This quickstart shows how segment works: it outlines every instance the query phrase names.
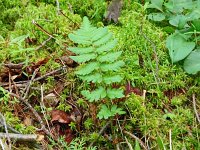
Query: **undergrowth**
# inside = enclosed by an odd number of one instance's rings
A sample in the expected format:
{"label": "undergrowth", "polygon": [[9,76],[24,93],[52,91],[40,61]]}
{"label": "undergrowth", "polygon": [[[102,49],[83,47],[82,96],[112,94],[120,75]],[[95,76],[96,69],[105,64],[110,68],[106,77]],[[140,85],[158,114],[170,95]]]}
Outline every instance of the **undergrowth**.
{"label": "undergrowth", "polygon": [[[64,138],[60,137],[58,141],[47,139],[38,144],[50,149],[58,148],[59,149],[86,149],[91,142],[95,146],[89,149],[114,149],[119,144],[121,149],[128,149],[132,146],[138,147],[138,142],[130,137],[123,131],[128,131],[140,139],[150,149],[182,149],[200,149],[199,138],[200,131],[193,107],[192,97],[195,93],[196,99],[197,111],[199,111],[199,86],[200,82],[199,78],[199,74],[193,75],[188,75],[182,68],[180,63],[172,64],[171,59],[165,44],[169,33],[161,26],[156,25],[149,21],[147,15],[146,6],[128,0],[124,0],[124,4],[118,24],[111,24],[107,27],[103,27],[103,15],[108,4],[107,1],[95,1],[90,5],[89,0],[80,1],[80,3],[72,0],[68,1],[65,0],[59,1],[63,14],[58,13],[56,1],[52,0],[44,3],[36,1],[0,1],[3,15],[0,18],[1,35],[0,40],[0,52],[1,70],[0,75],[5,77],[5,68],[4,64],[13,63],[24,63],[21,73],[12,75],[12,79],[14,79],[22,74],[26,76],[26,79],[31,79],[33,72],[27,74],[27,70],[42,60],[48,58],[48,61],[40,66],[39,76],[43,75],[64,65],[66,65],[62,58],[68,56],[80,63],[77,69],[67,67],[67,72],[62,72],[58,75],[52,75],[41,81],[34,82],[27,98],[30,103],[39,114],[43,116],[43,108],[47,114],[46,118],[49,123],[51,121],[50,114],[51,110],[55,109],[62,110],[69,113],[77,107],[83,115],[81,123],[73,122],[69,125],[76,137],[68,146]],[[80,25],[83,16],[87,15],[94,26],[102,26],[99,28],[89,26],[90,28],[106,34],[113,33],[113,38],[118,40],[115,47],[106,49],[115,54],[120,51],[120,58],[126,65],[120,69],[117,69],[117,75],[124,77],[119,80],[118,86],[111,86],[111,82],[105,83],[99,78],[87,78],[94,73],[101,73],[99,69],[89,73],[79,72],[81,68],[93,61],[98,62],[97,58],[109,53],[92,55],[94,51],[86,53],[87,57],[73,50],[87,47],[87,43],[81,43],[77,42],[77,36],[75,39],[71,36],[83,31],[78,28],[85,28]],[[33,114],[18,99],[11,97],[1,88],[0,93],[0,111],[5,117],[8,124],[21,133],[35,133],[39,124],[35,119],[33,124],[26,126],[24,122],[26,116]],[[121,99],[115,99],[114,102],[107,98],[96,95],[91,99],[91,91],[97,89],[95,88],[102,85],[103,89],[111,88],[118,89],[123,89],[125,97]],[[126,114],[120,115],[103,116],[98,118],[98,112],[105,104],[112,108],[115,104],[126,111]],[[44,101],[44,107],[41,107],[41,87],[44,87],[44,95],[52,94],[55,89],[60,92],[55,94],[53,98]],[[103,134],[98,133],[110,120],[110,123],[105,130]],[[78,55],[70,54],[67,48],[76,46],[79,48],[68,48]],[[39,46],[50,37],[52,38],[43,46]],[[22,145],[18,145],[20,148],[31,149],[30,147]],[[111,76],[114,72],[105,72],[106,75]],[[17,147],[17,143],[13,143],[13,148]],[[88,90],[84,92],[80,94],[83,89]],[[72,41],[79,43],[75,45]],[[14,89],[11,91],[15,92],[18,90]],[[112,61],[117,61],[114,57]],[[7,89],[12,88],[7,85]],[[2,82],[4,78],[0,78]]]}

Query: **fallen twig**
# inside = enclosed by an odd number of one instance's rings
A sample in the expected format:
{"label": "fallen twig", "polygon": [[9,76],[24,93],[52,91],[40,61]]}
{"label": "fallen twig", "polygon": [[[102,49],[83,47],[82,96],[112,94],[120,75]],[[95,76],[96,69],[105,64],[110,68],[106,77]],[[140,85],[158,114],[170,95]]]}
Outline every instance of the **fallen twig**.
{"label": "fallen twig", "polygon": [[196,97],[195,99],[195,94],[192,95],[193,101],[193,108],[198,122],[200,123],[200,120],[199,115],[196,108],[196,99],[195,101]]}
{"label": "fallen twig", "polygon": [[[37,141],[42,139],[44,138],[40,138],[38,135],[32,134],[20,134],[8,133],[9,138],[12,139],[20,141]],[[6,138],[7,137],[6,133],[0,133],[0,138]]]}
{"label": "fallen twig", "polygon": [[6,121],[3,115],[0,113],[0,118],[1,116],[0,121],[4,126],[5,132],[6,132],[5,135],[6,139],[7,137],[9,148],[9,150],[11,150],[11,142],[10,138],[8,134],[9,134],[8,131],[8,130],[7,126]]}
{"label": "fallen twig", "polygon": [[[47,77],[55,74],[58,73],[67,68],[67,66],[63,66],[59,68],[48,73],[47,73],[44,75],[40,77],[34,79],[32,82],[35,82],[43,79]],[[15,82],[15,84],[28,84],[26,83],[30,82],[30,80],[25,80],[27,81],[23,81]],[[1,82],[0,86],[7,86],[10,84],[8,83],[4,83],[2,84]],[[12,85],[14,84],[12,83],[11,83]]]}
{"label": "fallen twig", "polygon": [[31,80],[30,80],[25,89],[25,93],[23,97],[23,99],[27,99],[26,98],[28,94],[32,83],[39,69],[38,67],[33,73]]}
{"label": "fallen twig", "polygon": [[[107,127],[108,127],[111,122],[111,121],[112,120],[108,121],[104,127],[99,131],[98,136],[98,137],[103,134],[103,133]],[[89,146],[90,147],[92,147],[95,142],[94,140]]]}
{"label": "fallen twig", "polygon": [[138,137],[127,131],[123,131],[124,133],[128,135],[132,138],[136,139],[140,144],[144,150],[148,150],[143,141],[141,141]]}
{"label": "fallen twig", "polygon": [[28,101],[15,94],[10,92],[6,90],[5,89],[6,92],[10,94],[10,95],[15,97],[21,101],[26,105],[27,105],[34,115],[40,124],[41,126],[41,128],[45,133],[46,134],[52,137],[53,137],[51,133],[46,129],[42,119],[38,113],[36,111],[31,105],[32,104],[28,103]]}
{"label": "fallen twig", "polygon": [[34,50],[39,50],[41,48],[45,45],[46,45],[46,43],[52,39],[51,35],[47,40],[43,41],[40,46],[39,46]]}

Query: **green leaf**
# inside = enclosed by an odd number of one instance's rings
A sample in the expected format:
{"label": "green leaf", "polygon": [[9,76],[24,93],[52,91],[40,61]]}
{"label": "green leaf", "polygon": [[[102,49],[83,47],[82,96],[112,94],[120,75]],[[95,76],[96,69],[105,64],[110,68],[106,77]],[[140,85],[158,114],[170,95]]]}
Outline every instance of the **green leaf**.
{"label": "green leaf", "polygon": [[116,46],[117,42],[117,40],[112,40],[108,42],[107,43],[100,46],[101,47],[96,48],[96,52],[100,54],[104,52],[110,51],[110,50]]}
{"label": "green leaf", "polygon": [[87,90],[85,90],[81,91],[81,94],[90,102],[98,101],[106,97],[106,91],[101,85],[99,88],[91,92]]}
{"label": "green leaf", "polygon": [[106,28],[100,27],[102,28],[98,28],[94,34],[91,40],[93,41],[97,41],[98,40],[107,34],[108,34],[108,29]]}
{"label": "green leaf", "polygon": [[122,61],[115,61],[117,62],[106,64],[108,63],[102,64],[100,66],[101,70],[104,71],[117,71],[123,66],[124,66],[125,63]]}
{"label": "green leaf", "polygon": [[74,60],[74,61],[79,63],[83,63],[96,58],[98,56],[96,54],[92,53],[88,54],[84,54],[77,56],[70,56],[70,58]]}
{"label": "green leaf", "polygon": [[107,91],[107,97],[111,99],[120,98],[124,97],[123,91],[124,92],[122,89],[114,89],[108,88]]}
{"label": "green leaf", "polygon": [[182,37],[180,33],[176,33],[171,35],[167,38],[166,45],[167,49],[168,47],[169,52],[172,62],[177,62],[183,59],[189,55],[194,48],[195,46],[195,42],[187,42],[185,38]]}
{"label": "green leaf", "polygon": [[83,80],[88,82],[97,83],[101,83],[103,79],[102,80],[102,75],[99,73],[93,73],[95,74],[91,74],[84,76],[78,76]]}
{"label": "green leaf", "polygon": [[76,54],[82,54],[89,53],[94,51],[94,48],[92,47],[70,47],[67,49]]}
{"label": "green leaf", "polygon": [[117,106],[116,105],[112,105],[110,110],[104,103],[102,106],[101,104],[101,108],[100,111],[97,115],[97,117],[100,119],[104,119],[102,118],[107,119],[110,117],[112,117],[116,115],[117,114],[122,115],[120,114],[125,114],[126,112],[121,109],[123,108],[117,108]]}
{"label": "green leaf", "polygon": [[100,119],[104,119],[102,118],[107,119],[112,116],[112,114],[109,108],[104,104],[101,106],[100,112],[97,114],[97,117]]}
{"label": "green leaf", "polygon": [[200,9],[198,8],[196,9],[195,9],[191,12],[188,14],[187,14],[186,18],[187,16],[187,21],[189,21],[196,20],[200,18]]}
{"label": "green leaf", "polygon": [[175,15],[177,16],[172,16],[169,21],[170,24],[174,26],[179,28],[180,29],[184,28],[186,26],[187,20],[186,16],[182,15]]}
{"label": "green leaf", "polygon": [[135,140],[135,145],[134,150],[141,150],[138,140]]}
{"label": "green leaf", "polygon": [[120,75],[115,75],[113,76],[107,76],[103,77],[103,79],[104,83],[109,84],[119,82],[123,79]]}
{"label": "green leaf", "polygon": [[106,54],[102,56],[100,56],[96,59],[98,59],[98,61],[103,62],[113,62],[118,59],[119,56],[121,55],[122,51],[118,51],[120,52],[111,52]]}
{"label": "green leaf", "polygon": [[195,50],[191,52],[189,56],[185,59],[184,64],[183,66],[185,71],[190,74],[195,74],[200,71],[200,49],[196,50]]}
{"label": "green leaf", "polygon": [[165,146],[161,138],[159,136],[157,137],[157,141],[159,149],[160,150],[166,150]]}
{"label": "green leaf", "polygon": [[173,13],[178,13],[176,14],[181,13],[182,13],[184,9],[192,9],[194,8],[194,4],[192,0],[169,0],[168,3],[166,3],[164,4],[167,9]]}
{"label": "green leaf", "polygon": [[157,9],[161,11],[163,11],[162,7],[164,0],[151,0],[151,4],[149,4],[147,8],[153,8]]}
{"label": "green leaf", "polygon": [[107,34],[100,39],[93,43],[94,46],[99,46],[106,43],[107,42],[112,38],[112,33],[109,33]]}
{"label": "green leaf", "polygon": [[76,74],[80,75],[84,75],[89,74],[96,69],[100,68],[99,67],[99,63],[97,62],[91,62],[87,64],[83,64],[83,65],[79,67],[79,70],[75,72]]}
{"label": "green leaf", "polygon": [[151,13],[148,15],[148,19],[155,21],[163,21],[165,18],[165,14],[161,13]]}
{"label": "green leaf", "polygon": [[125,110],[124,112],[122,108],[117,108],[117,105],[112,105],[111,108],[111,112],[112,116],[115,116],[117,114],[121,115],[126,113]]}
{"label": "green leaf", "polygon": [[70,40],[71,40],[76,43],[81,44],[91,45],[92,44],[92,40],[91,42],[90,37],[77,35],[75,34],[70,33],[68,36]]}

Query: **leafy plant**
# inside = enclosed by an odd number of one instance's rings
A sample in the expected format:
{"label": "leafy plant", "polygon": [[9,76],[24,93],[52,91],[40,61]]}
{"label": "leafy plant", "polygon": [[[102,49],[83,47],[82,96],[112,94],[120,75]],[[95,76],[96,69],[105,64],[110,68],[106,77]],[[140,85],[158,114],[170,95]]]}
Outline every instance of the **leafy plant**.
{"label": "leafy plant", "polygon": [[[162,21],[167,20],[172,27],[176,30],[173,34],[168,37],[166,43],[166,47],[168,48],[170,56],[172,63],[175,63],[184,60],[183,66],[185,71],[190,74],[195,74],[200,71],[200,52],[197,50],[199,45],[200,37],[199,35],[200,31],[200,0],[194,0],[196,1],[188,0],[170,0],[165,2],[164,0],[151,0],[151,2],[148,6],[148,8],[151,8],[157,11],[155,12],[148,14],[148,18],[154,21]],[[194,48],[196,47],[197,49]]]}
{"label": "leafy plant", "polygon": [[99,102],[99,104],[102,99],[106,100],[106,104],[102,105],[98,114],[99,119],[105,118],[106,119],[117,114],[122,114],[126,113],[115,105],[112,105],[112,100],[115,99],[124,97],[123,93],[123,89],[112,88],[113,83],[119,83],[123,78],[118,74],[118,70],[125,64],[122,60],[118,60],[122,52],[123,51],[119,51],[115,52],[112,49],[116,46],[117,41],[112,39],[112,35],[106,27],[102,27],[98,28],[92,26],[89,21],[87,17],[83,17],[83,22],[80,29],[69,34],[69,38],[74,42],[80,45],[77,47],[73,47],[67,48],[78,56],[70,56],[73,60],[81,64],[78,69],[75,73],[85,82],[89,84],[90,83],[94,84],[93,88],[92,85],[90,90],[84,90],[80,93],[90,102]]}

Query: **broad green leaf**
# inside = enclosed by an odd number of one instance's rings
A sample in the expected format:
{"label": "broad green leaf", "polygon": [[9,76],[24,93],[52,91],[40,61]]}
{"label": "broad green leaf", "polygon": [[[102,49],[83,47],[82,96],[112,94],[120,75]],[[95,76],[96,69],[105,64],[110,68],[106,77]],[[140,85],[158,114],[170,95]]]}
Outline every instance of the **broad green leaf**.
{"label": "broad green leaf", "polygon": [[151,0],[151,4],[148,5],[148,8],[153,8],[157,9],[161,11],[163,11],[162,7],[164,0]]}
{"label": "broad green leaf", "polygon": [[194,48],[195,47],[195,43],[193,42],[187,42],[185,38],[182,37],[180,33],[175,33],[171,35],[167,38],[166,45],[167,49],[168,47],[169,52],[172,62],[177,62],[183,59],[189,55]]}
{"label": "broad green leaf", "polygon": [[83,63],[96,58],[98,56],[96,54],[92,53],[88,54],[84,54],[77,56],[70,56],[70,58],[76,62],[81,63]]}
{"label": "broad green leaf", "polygon": [[135,140],[135,145],[134,150],[141,150],[138,140]]}
{"label": "broad green leaf", "polygon": [[94,51],[94,48],[92,47],[70,47],[67,49],[76,54],[82,54],[89,53]]}
{"label": "broad green leaf", "polygon": [[104,36],[108,33],[108,29],[106,28],[101,27],[100,29],[99,27],[96,31],[95,33],[94,31],[94,34],[91,40],[93,41],[97,41],[98,40]]}
{"label": "broad green leaf", "polygon": [[200,71],[200,49],[196,50],[195,50],[191,52],[189,56],[185,59],[184,63],[183,67],[184,65],[184,69],[187,73],[191,74],[195,74]]}
{"label": "broad green leaf", "polygon": [[117,71],[123,66],[124,66],[125,63],[122,61],[115,61],[117,62],[106,64],[108,63],[102,64],[100,66],[101,70],[104,71]]}
{"label": "broad green leaf", "polygon": [[117,51],[119,52],[111,52],[106,54],[102,56],[100,56],[96,59],[98,59],[98,61],[103,62],[113,62],[118,59],[119,56],[121,55],[122,51]]}
{"label": "broad green leaf", "polygon": [[103,45],[102,45],[96,49],[96,52],[100,54],[104,52],[110,51],[110,50],[116,46],[117,42],[117,40],[110,40],[110,41]]}
{"label": "broad green leaf", "polygon": [[105,76],[103,77],[103,81],[107,84],[109,84],[119,82],[123,79],[120,75],[115,75],[113,76]]}
{"label": "broad green leaf", "polygon": [[114,89],[108,88],[107,91],[107,97],[111,99],[120,98],[124,97],[123,90],[121,89]]}
{"label": "broad green leaf", "polygon": [[91,62],[87,64],[83,64],[83,65],[79,67],[79,70],[75,72],[76,74],[80,75],[84,75],[89,74],[96,69],[100,68],[99,67],[99,63],[95,62]]}
{"label": "broad green leaf", "polygon": [[151,13],[148,15],[148,19],[155,21],[163,21],[165,18],[165,14],[161,13]]}
{"label": "broad green leaf", "polygon": [[90,91],[87,90],[81,91],[81,94],[90,102],[98,101],[106,97],[106,90],[102,87],[100,86],[99,88],[95,90],[90,92]]}
{"label": "broad green leaf", "polygon": [[172,16],[169,21],[170,24],[174,26],[179,28],[180,29],[184,28],[186,26],[187,20],[186,16],[182,15],[175,15],[177,16]]}
{"label": "broad green leaf", "polygon": [[157,138],[157,142],[159,149],[160,150],[166,150],[165,146],[161,138],[158,136]]}
{"label": "broad green leaf", "polygon": [[97,83],[101,83],[103,79],[102,80],[102,75],[99,73],[93,73],[95,74],[91,74],[84,76],[78,76],[83,80],[88,82]]}
{"label": "broad green leaf", "polygon": [[112,37],[112,33],[109,33],[107,34],[100,39],[93,43],[94,46],[99,46],[108,42]]}
{"label": "broad green leaf", "polygon": [[188,14],[187,14],[186,18],[187,16],[187,21],[189,21],[196,20],[200,18],[200,9],[198,8],[196,9],[195,9],[191,12]]}
{"label": "broad green leaf", "polygon": [[178,13],[176,14],[181,13],[182,13],[184,9],[192,9],[194,8],[194,4],[192,0],[169,0],[168,2],[164,4],[168,10],[172,12],[173,13]]}

